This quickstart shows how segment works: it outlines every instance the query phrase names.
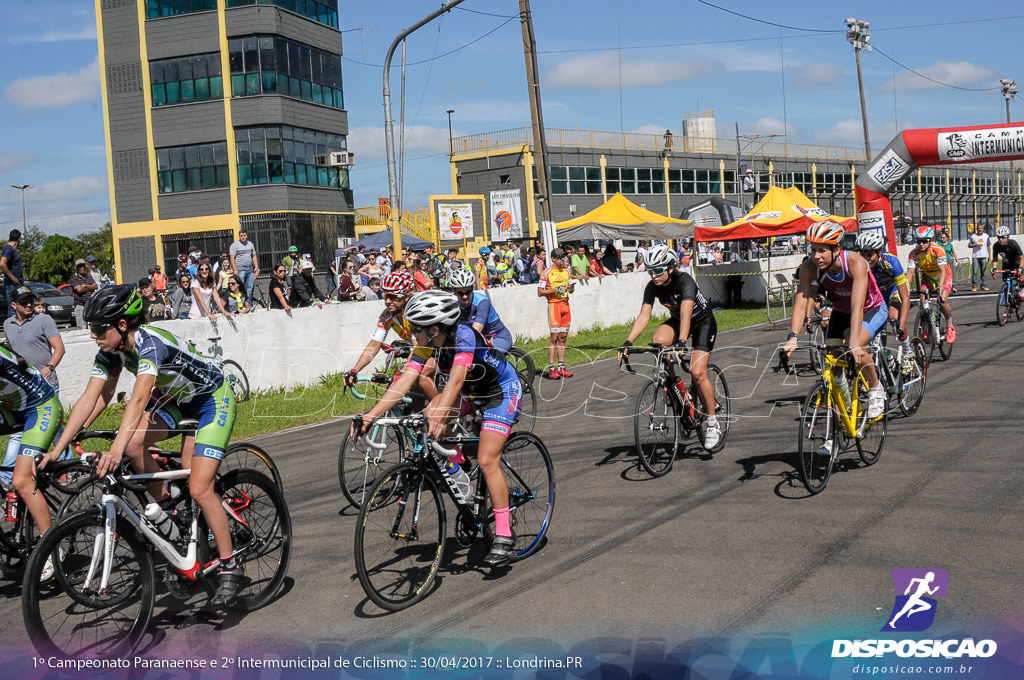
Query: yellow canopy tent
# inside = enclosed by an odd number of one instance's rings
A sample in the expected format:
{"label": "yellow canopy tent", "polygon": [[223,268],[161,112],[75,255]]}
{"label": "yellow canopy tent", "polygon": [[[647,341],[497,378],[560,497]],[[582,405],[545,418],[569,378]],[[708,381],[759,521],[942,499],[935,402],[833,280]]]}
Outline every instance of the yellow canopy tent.
{"label": "yellow canopy tent", "polygon": [[559,242],[600,239],[653,239],[664,240],[686,238],[692,238],[694,234],[694,225],[692,221],[667,217],[641,207],[630,201],[620,193],[616,193],[607,202],[584,215],[556,224],[556,232]]}

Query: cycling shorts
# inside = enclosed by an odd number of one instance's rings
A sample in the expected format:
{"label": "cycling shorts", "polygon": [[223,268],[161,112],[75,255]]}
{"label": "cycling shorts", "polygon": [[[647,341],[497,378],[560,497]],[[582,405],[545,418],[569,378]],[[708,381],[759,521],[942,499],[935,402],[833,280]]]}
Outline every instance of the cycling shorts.
{"label": "cycling shorts", "polygon": [[569,331],[571,322],[571,313],[569,304],[567,300],[557,300],[549,303],[549,328],[551,333],[566,333]]}
{"label": "cycling shorts", "polygon": [[21,436],[19,455],[34,456],[39,453],[47,452],[63,422],[63,408],[56,394],[49,400],[32,409],[14,413],[15,420],[19,422],[24,421],[24,426]]}
{"label": "cycling shorts", "polygon": [[[826,331],[826,339],[848,339],[851,318],[850,314],[833,310]],[[875,308],[865,309],[862,323],[862,327],[868,330],[873,339],[888,320],[888,308],[886,304]]]}
{"label": "cycling shorts", "polygon": [[[695,321],[691,320],[689,339],[692,339],[691,345],[692,349],[709,352],[713,350],[717,332],[717,322],[713,314],[709,313],[704,317]],[[671,316],[668,321],[660,324],[669,328],[673,334],[673,342],[678,341],[679,319]]]}
{"label": "cycling shorts", "polygon": [[902,300],[897,287],[894,287],[888,291],[882,291],[883,298],[886,299],[889,306],[895,308],[900,308],[902,304]]}
{"label": "cycling shorts", "polygon": [[[938,287],[939,279],[930,277],[921,272],[921,287],[929,290],[930,291],[935,291]],[[952,290],[953,280],[952,275],[947,271],[946,279],[942,290],[950,294]]]}
{"label": "cycling shorts", "polygon": [[183,419],[194,419],[198,421],[195,443],[195,450],[193,455],[221,460],[231,436],[236,415],[236,404],[234,395],[225,379],[205,400],[183,406],[172,402],[162,403],[149,409],[154,419],[158,417],[164,422],[169,430],[176,430]]}
{"label": "cycling shorts", "polygon": [[497,432],[507,438],[520,412],[522,392],[522,386],[519,380],[511,380],[502,384],[502,392],[484,397],[476,397],[472,399],[474,405],[482,410],[482,419],[481,432]]}

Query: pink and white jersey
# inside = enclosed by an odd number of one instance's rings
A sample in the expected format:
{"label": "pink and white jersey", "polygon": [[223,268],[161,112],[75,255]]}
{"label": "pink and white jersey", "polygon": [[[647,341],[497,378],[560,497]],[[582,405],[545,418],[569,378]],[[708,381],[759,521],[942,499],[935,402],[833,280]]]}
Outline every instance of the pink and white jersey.
{"label": "pink and white jersey", "polygon": [[[848,251],[842,251],[839,256],[841,265],[841,271],[835,275],[830,274],[827,269],[818,271],[817,276],[819,284],[829,293],[827,297],[833,304],[834,310],[843,313],[850,314],[853,283],[853,278],[849,271],[847,259]],[[884,303],[884,299],[880,291],[874,276],[868,267],[868,287],[865,300],[864,309],[871,309],[879,307]]]}

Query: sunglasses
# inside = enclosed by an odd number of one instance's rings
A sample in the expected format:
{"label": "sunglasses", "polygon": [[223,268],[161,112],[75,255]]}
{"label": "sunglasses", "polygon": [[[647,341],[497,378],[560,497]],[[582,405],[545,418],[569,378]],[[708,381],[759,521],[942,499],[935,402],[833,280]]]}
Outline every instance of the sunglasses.
{"label": "sunglasses", "polygon": [[235,282],[229,282],[229,286],[233,286],[236,287],[239,285]]}
{"label": "sunglasses", "polygon": [[204,267],[198,269],[199,272],[209,272],[210,270],[210,268]]}
{"label": "sunglasses", "polygon": [[931,239],[918,239],[917,242],[920,245],[929,244],[931,241]]}
{"label": "sunglasses", "polygon": [[385,295],[385,301],[390,302],[395,302],[400,301],[405,299],[405,295],[392,294],[390,293]]}
{"label": "sunglasses", "polygon": [[112,324],[107,324],[89,323],[89,329],[91,333],[97,336],[104,335],[111,327],[112,329]]}
{"label": "sunglasses", "polygon": [[651,277],[658,276],[668,271],[670,267],[666,266],[659,266],[655,267],[648,267],[647,271]]}
{"label": "sunglasses", "polygon": [[473,295],[473,289],[462,289],[453,291],[457,297],[467,297]]}

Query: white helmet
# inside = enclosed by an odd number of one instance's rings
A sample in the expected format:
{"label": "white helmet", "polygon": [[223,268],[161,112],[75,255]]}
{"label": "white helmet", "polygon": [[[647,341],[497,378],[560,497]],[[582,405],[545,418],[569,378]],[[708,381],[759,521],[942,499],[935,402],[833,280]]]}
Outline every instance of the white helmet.
{"label": "white helmet", "polygon": [[866,251],[881,251],[885,246],[885,238],[882,231],[873,229],[860,232],[856,239],[856,246],[857,250]]}
{"label": "white helmet", "polygon": [[646,268],[661,267],[675,264],[676,260],[674,251],[666,245],[662,244],[648,249],[644,255],[644,263]]}
{"label": "white helmet", "polygon": [[1008,237],[1010,234],[1010,229],[1006,226],[1001,226],[996,229],[996,237]]}
{"label": "white helmet", "polygon": [[428,290],[416,294],[411,297],[404,310],[404,317],[409,323],[423,327],[435,325],[452,326],[458,322],[461,310],[457,297],[452,293],[439,290]]}
{"label": "white helmet", "polygon": [[452,289],[456,289],[473,288],[476,283],[474,272],[466,268],[458,268],[451,271],[448,278],[448,287]]}

